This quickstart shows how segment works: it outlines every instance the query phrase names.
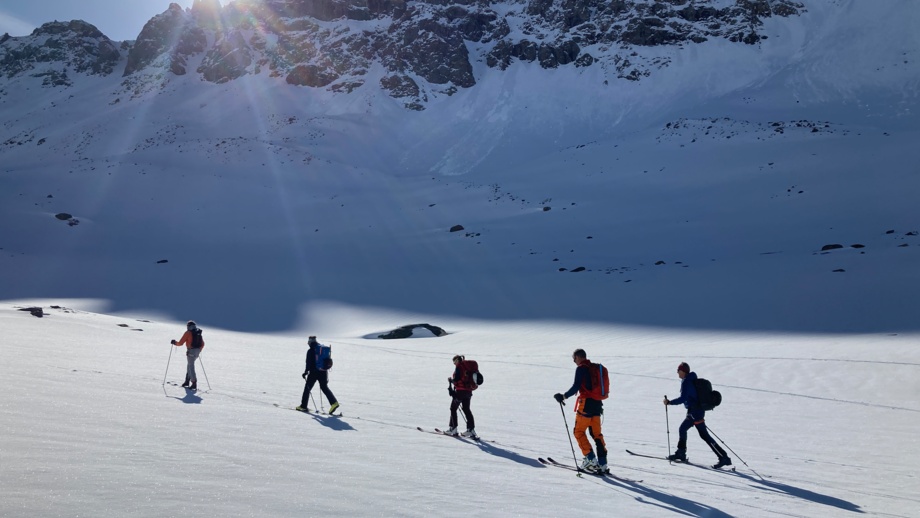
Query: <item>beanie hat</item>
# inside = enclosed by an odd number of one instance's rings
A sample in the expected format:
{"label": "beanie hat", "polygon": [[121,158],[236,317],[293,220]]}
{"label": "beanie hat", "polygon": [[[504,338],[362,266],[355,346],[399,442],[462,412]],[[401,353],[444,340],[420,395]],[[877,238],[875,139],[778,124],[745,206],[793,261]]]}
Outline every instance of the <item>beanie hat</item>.
{"label": "beanie hat", "polygon": [[685,362],[681,362],[677,369],[678,371],[682,371],[687,374],[691,373],[690,372],[690,368],[689,365]]}

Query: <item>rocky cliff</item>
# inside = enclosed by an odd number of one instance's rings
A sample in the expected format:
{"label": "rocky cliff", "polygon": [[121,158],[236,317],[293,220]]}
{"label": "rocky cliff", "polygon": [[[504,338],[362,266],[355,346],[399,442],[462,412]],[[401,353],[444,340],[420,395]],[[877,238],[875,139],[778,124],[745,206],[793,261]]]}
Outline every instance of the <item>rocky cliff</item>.
{"label": "rocky cliff", "polygon": [[[805,8],[795,0],[528,0],[498,2],[486,0],[433,0],[409,2],[402,0],[238,0],[223,6],[216,0],[197,0],[189,10],[174,4],[145,25],[133,44],[123,42],[125,87],[137,90],[149,75],[161,79],[195,73],[203,80],[221,84],[249,74],[266,74],[293,85],[327,89],[345,94],[365,85],[382,89],[410,109],[423,110],[430,96],[452,95],[458,89],[476,86],[475,64],[479,63],[501,72],[517,62],[536,63],[542,68],[602,66],[612,80],[638,81],[669,63],[667,59],[646,57],[635,51],[640,47],[696,45],[716,38],[742,45],[757,45],[764,37],[760,30],[766,18],[795,16]],[[120,57],[119,47],[87,22],[47,23],[27,37],[0,39],[0,73],[10,77],[29,73],[37,62],[56,63],[58,67],[42,71],[48,86],[67,86],[69,73],[111,74]]]}

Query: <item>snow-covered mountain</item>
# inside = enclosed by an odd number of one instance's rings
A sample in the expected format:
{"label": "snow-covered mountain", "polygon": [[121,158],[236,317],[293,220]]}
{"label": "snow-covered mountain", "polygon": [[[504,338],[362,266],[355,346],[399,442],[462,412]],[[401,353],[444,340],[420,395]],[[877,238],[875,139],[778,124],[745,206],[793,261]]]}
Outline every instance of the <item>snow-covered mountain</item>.
{"label": "snow-covered mountain", "polygon": [[[323,301],[482,318],[553,318],[681,327],[826,331],[881,331],[914,329],[917,298],[917,176],[918,8],[914,1],[874,3],[839,0],[748,2],[717,0],[692,2],[367,4],[298,2],[198,2],[188,12],[173,6],[147,24],[135,42],[112,42],[85,22],[53,23],[0,43],[0,198],[1,298],[85,297],[109,300],[114,309],[196,314],[204,322],[253,330],[289,328],[312,302]],[[292,80],[326,75],[336,78],[322,85]],[[393,96],[407,84],[412,96]]]}
{"label": "snow-covered mountain", "polygon": [[[804,10],[803,4],[790,0],[707,0],[662,3],[630,0],[603,3],[594,0],[563,2],[394,2],[286,0],[237,0],[222,8],[218,0],[197,0],[189,10],[174,4],[146,24],[132,47],[122,46],[127,55],[123,76],[144,75],[125,84],[159,80],[192,72],[203,80],[221,83],[247,75],[267,74],[293,84],[350,93],[372,79],[371,88],[381,88],[411,109],[422,110],[432,99],[475,86],[474,63],[485,63],[488,68],[507,69],[513,62],[537,63],[544,69],[599,66],[606,77],[636,81],[671,63],[669,57],[633,50],[703,43],[713,38],[751,45],[766,39],[764,19],[797,15]],[[35,62],[51,63],[57,76],[50,84],[67,85],[66,72],[84,72],[85,68],[68,62],[66,48],[78,55],[92,55],[100,64],[93,72],[111,74],[111,60],[120,54],[106,37],[89,25],[79,21],[68,24],[49,23],[27,37],[14,39],[6,46],[3,72],[9,77],[30,72]]]}
{"label": "snow-covered mountain", "polygon": [[[920,118],[920,3],[913,0],[441,2],[304,2],[268,0],[172,7],[150,21],[135,41],[112,42],[86,21],[48,23],[26,37],[0,36],[0,515],[5,517],[246,516],[698,516],[912,516],[916,507],[917,343],[920,299]],[[575,416],[551,397],[572,384],[576,346],[609,368],[612,384],[603,426],[615,479],[582,478],[539,462],[539,456],[570,462],[577,454],[565,435]],[[676,445],[680,408],[662,411],[661,394],[676,395],[681,360],[715,385],[725,399],[706,422],[729,449],[737,472],[702,470],[714,459],[691,430],[689,467],[626,454],[625,449],[660,457]],[[417,431],[446,425],[452,355],[477,359],[486,379],[473,401],[480,444]],[[307,333],[333,346],[332,388],[343,406],[343,418],[297,414]],[[185,357],[171,345],[190,317],[206,330],[197,393],[179,388]],[[438,338],[380,341],[379,335],[418,322],[446,330]]]}

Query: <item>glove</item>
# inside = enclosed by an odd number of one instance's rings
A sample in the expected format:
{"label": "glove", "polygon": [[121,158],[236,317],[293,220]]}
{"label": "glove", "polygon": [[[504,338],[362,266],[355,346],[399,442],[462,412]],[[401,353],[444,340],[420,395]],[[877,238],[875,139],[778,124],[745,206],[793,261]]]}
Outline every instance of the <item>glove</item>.
{"label": "glove", "polygon": [[448,392],[449,394],[453,399],[456,395],[456,391],[454,389],[450,388],[448,388]]}
{"label": "glove", "polygon": [[173,339],[174,340],[172,340],[169,342],[173,345],[176,345],[177,343],[177,341]]}
{"label": "glove", "polygon": [[663,401],[664,405],[666,405],[666,406],[670,404],[670,401],[666,396]]}
{"label": "glove", "polygon": [[565,399],[564,395],[560,393],[556,393],[553,397],[558,403],[563,404]]}
{"label": "glove", "polygon": [[305,381],[307,374],[307,372],[305,372],[302,375],[302,377]]}

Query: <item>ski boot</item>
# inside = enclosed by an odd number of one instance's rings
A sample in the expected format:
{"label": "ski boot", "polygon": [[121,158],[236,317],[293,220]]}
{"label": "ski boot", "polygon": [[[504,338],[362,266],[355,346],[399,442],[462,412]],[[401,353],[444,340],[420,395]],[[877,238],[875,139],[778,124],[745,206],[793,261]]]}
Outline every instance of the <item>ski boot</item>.
{"label": "ski boot", "polygon": [[684,462],[684,463],[688,462],[688,458],[687,458],[685,450],[681,449],[677,449],[674,454],[667,456],[667,460],[674,462]]}
{"label": "ski boot", "polygon": [[459,435],[456,427],[449,427],[443,434],[451,436],[455,436]]}
{"label": "ski boot", "polygon": [[328,413],[331,414],[340,407],[340,404],[337,402],[333,403],[332,403],[329,409]]}
{"label": "ski boot", "polygon": [[730,466],[732,465],[732,461],[731,460],[728,456],[725,456],[720,458],[717,464],[716,464],[711,467],[714,469],[719,469],[726,466]]}
{"label": "ski boot", "polygon": [[609,473],[609,469],[607,463],[606,458],[599,458],[597,464],[597,471],[598,473],[607,474]]}
{"label": "ski boot", "polygon": [[594,452],[590,452],[587,456],[584,457],[580,467],[583,471],[596,472],[598,469],[598,464],[597,459]]}
{"label": "ski boot", "polygon": [[474,428],[472,428],[460,434],[462,435],[461,436],[473,439],[478,439],[478,435],[476,433]]}

